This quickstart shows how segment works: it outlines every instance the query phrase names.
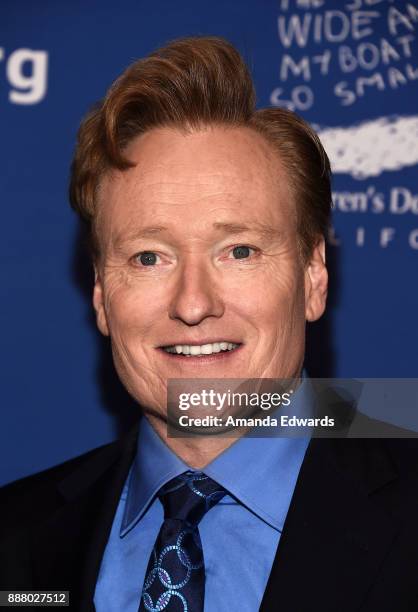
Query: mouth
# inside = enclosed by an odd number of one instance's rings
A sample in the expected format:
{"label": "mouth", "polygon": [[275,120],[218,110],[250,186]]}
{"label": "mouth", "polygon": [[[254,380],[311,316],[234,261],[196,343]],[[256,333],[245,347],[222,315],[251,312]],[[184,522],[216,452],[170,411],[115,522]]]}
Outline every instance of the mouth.
{"label": "mouth", "polygon": [[231,342],[227,340],[218,340],[214,342],[198,344],[185,344],[165,345],[158,348],[170,356],[182,359],[185,358],[224,357],[228,354],[236,352],[242,345],[242,343]]}

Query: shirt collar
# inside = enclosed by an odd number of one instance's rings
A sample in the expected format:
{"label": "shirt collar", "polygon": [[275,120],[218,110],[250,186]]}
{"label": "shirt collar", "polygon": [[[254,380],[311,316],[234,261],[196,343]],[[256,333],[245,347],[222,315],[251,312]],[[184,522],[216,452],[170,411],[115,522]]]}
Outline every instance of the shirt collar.
{"label": "shirt collar", "polygon": [[126,503],[120,531],[121,538],[131,529],[144,514],[156,494],[162,486],[175,477],[191,469],[164,443],[145,418],[141,418],[139,426],[137,449],[136,455],[128,477]]}
{"label": "shirt collar", "polygon": [[[234,497],[260,518],[277,530],[282,530],[292,495],[309,440],[309,432],[303,437],[284,437],[283,430],[269,432],[269,437],[258,437],[256,433],[239,439],[203,469],[204,473],[222,486]],[[191,469],[164,443],[144,417],[140,423],[136,455],[128,477],[126,495],[126,503],[120,531],[121,538],[127,534],[142,517],[161,487],[173,478]],[[312,386],[308,378],[304,377],[292,400],[292,414],[308,415],[311,411],[313,398]]]}

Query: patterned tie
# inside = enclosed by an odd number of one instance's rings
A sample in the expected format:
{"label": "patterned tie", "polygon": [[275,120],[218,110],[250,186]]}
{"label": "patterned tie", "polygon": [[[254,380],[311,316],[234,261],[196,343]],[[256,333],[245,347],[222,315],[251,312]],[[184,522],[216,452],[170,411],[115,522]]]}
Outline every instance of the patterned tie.
{"label": "patterned tie", "polygon": [[186,472],[163,486],[158,495],[164,507],[164,519],[149,561],[141,597],[139,612],[203,612],[204,602],[205,575],[203,551],[198,528],[198,524],[208,510],[216,504],[227,492],[219,485],[201,472]]}

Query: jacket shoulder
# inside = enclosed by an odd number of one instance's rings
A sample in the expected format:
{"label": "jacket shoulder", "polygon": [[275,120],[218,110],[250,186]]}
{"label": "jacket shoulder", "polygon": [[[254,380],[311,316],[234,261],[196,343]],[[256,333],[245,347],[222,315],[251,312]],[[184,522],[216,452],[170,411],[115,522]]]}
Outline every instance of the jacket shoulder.
{"label": "jacket shoulder", "polygon": [[33,523],[39,517],[43,516],[45,509],[57,507],[62,502],[58,487],[59,483],[76,471],[82,470],[88,466],[117,449],[121,441],[116,441],[111,443],[98,447],[55,466],[12,482],[0,488],[0,522],[6,529],[15,524],[23,525],[27,523]]}
{"label": "jacket shoulder", "polygon": [[418,438],[398,438],[394,437],[384,439],[383,441],[398,469],[406,473],[411,473],[418,477]]}

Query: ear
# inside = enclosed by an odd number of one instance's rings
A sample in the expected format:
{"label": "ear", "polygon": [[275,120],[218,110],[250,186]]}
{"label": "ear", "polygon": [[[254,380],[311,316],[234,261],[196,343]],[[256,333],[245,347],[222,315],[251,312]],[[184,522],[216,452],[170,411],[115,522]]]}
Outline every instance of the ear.
{"label": "ear", "polygon": [[307,321],[313,322],[320,318],[325,310],[328,286],[328,275],[325,263],[325,242],[323,237],[314,248],[309,261],[305,269],[305,316]]}
{"label": "ear", "polygon": [[96,314],[96,320],[97,326],[101,333],[105,336],[109,336],[109,330],[107,322],[105,309],[104,304],[103,287],[99,272],[95,264],[94,268],[95,276],[95,281],[93,293],[93,304]]}

